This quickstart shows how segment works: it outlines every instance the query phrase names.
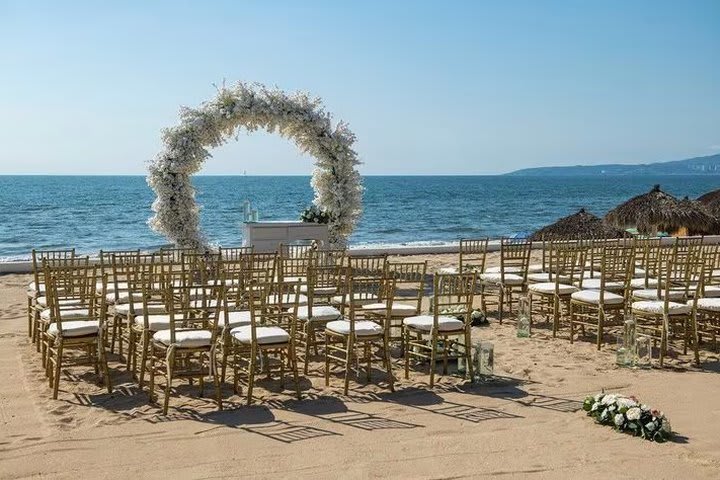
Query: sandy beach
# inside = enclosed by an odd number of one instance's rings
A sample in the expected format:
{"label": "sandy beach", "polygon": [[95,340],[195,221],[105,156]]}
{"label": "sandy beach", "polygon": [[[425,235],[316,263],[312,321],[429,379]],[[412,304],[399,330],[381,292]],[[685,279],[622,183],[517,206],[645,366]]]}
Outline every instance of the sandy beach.
{"label": "sandy beach", "polygon": [[[226,385],[223,391],[225,410],[217,413],[211,398],[198,398],[196,387],[180,386],[167,417],[140,392],[116,357],[110,357],[114,392],[107,395],[87,366],[69,367],[62,374],[59,399],[53,402],[37,356],[26,338],[25,287],[29,275],[4,275],[0,279],[0,478],[124,478],[473,478],[488,476],[511,478],[720,478],[720,364],[716,353],[702,351],[703,370],[692,367],[689,356],[675,355],[664,370],[632,370],[615,367],[613,346],[597,351],[590,338],[570,344],[564,331],[556,340],[541,324],[530,339],[517,339],[513,324],[491,320],[490,326],[474,327],[474,338],[495,342],[495,380],[479,385],[465,384],[458,377],[444,376],[433,390],[427,386],[427,372],[413,371],[408,382],[402,378],[401,364],[396,362],[397,391],[391,394],[380,385],[351,382],[351,395],[342,395],[340,378],[335,376],[329,389],[324,387],[320,362],[302,382],[304,398],[301,402],[280,391],[277,382],[261,382],[256,404],[249,408]],[[580,409],[583,397],[604,390],[632,395],[665,412],[677,433],[672,443],[655,444],[597,425]],[[427,256],[431,270],[455,263],[455,255]],[[498,261],[493,253],[490,266]]]}

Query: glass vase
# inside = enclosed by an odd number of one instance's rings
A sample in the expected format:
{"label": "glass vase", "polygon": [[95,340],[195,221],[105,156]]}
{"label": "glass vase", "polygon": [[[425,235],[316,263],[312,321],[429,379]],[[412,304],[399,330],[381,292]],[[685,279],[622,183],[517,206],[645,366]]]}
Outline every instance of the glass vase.
{"label": "glass vase", "polygon": [[636,339],[636,367],[643,369],[647,369],[651,368],[652,364],[652,345],[651,338],[646,335],[638,335]]}
{"label": "glass vase", "polygon": [[529,297],[525,296],[519,297],[519,306],[517,324],[517,338],[526,338],[530,336],[530,321],[531,317],[530,306],[530,302]]}
{"label": "glass vase", "polygon": [[494,367],[494,344],[491,342],[480,342],[475,346],[476,354],[476,375],[481,378],[493,375]]}
{"label": "glass vase", "polygon": [[621,367],[626,367],[626,350],[624,344],[624,336],[620,336],[618,335],[617,339],[616,360],[616,364]]}

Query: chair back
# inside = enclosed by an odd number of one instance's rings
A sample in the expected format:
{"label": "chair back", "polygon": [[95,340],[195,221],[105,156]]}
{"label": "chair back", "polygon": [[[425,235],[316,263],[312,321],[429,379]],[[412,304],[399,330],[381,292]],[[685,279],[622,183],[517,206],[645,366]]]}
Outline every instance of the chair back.
{"label": "chair back", "polygon": [[[377,310],[373,310],[373,321],[381,320],[384,329],[384,335],[388,335],[395,289],[395,279],[391,278],[384,279],[380,277],[362,276],[356,277],[352,273],[348,273],[346,277],[346,288],[349,298],[377,298],[379,302],[385,304],[384,315],[378,315],[382,311]],[[356,325],[357,321],[367,319],[367,312],[362,308],[362,304],[355,302],[349,302],[347,318],[349,322],[351,336],[355,337]]]}
{"label": "chair back", "polygon": [[183,254],[198,253],[198,249],[190,247],[161,247],[157,253],[159,253],[170,256],[173,262],[177,263],[181,263],[183,258]]}
{"label": "chair back", "polygon": [[[242,272],[241,281],[249,285],[256,284],[270,284],[274,282],[277,265],[277,254],[273,252],[271,253],[256,253],[248,254],[242,257]],[[245,289],[247,290],[247,287],[240,285]]]}
{"label": "chair back", "polygon": [[199,253],[194,252],[190,253],[184,252],[181,256],[182,269],[190,274],[188,280],[195,285],[207,285],[215,282],[220,276],[220,272],[221,258],[220,253],[209,252]]}
{"label": "chair back", "polygon": [[387,269],[387,276],[395,282],[393,301],[413,305],[416,309],[415,311],[419,314],[421,310],[422,299],[425,292],[427,268],[427,261],[422,262],[388,262]]}
{"label": "chair back", "polygon": [[299,280],[304,281],[307,279],[308,269],[312,261],[313,249],[308,245],[281,245],[280,252],[277,259],[277,275],[280,282],[289,282],[294,283]]}
{"label": "chair back", "polygon": [[473,273],[445,274],[435,273],[433,279],[433,296],[431,300],[432,310],[434,318],[434,327],[436,331],[438,327],[438,317],[441,315],[450,315],[458,317],[463,316],[467,328],[471,325],[472,304],[477,282],[477,273]]}
{"label": "chair back", "polygon": [[501,282],[505,283],[505,275],[511,273],[516,274],[522,277],[526,280],[528,271],[532,242],[526,240],[503,238],[501,241],[501,257],[500,268]]}
{"label": "chair back", "polygon": [[[89,265],[68,265],[52,267],[49,266],[50,261],[46,259],[43,262],[45,266],[45,272],[47,305],[50,312],[50,323],[57,323],[58,332],[62,332],[62,311],[75,311],[71,320],[75,321],[102,319],[97,308],[95,290],[97,279],[98,267]],[[68,299],[78,300],[78,303],[68,304],[62,301]],[[105,297],[100,299],[100,304],[104,307]],[[83,315],[77,312],[87,309],[87,314]]]}
{"label": "chair back", "polygon": [[381,255],[357,256],[348,256],[348,265],[350,268],[353,277],[358,278],[362,277],[384,279],[387,271],[387,257],[386,253]]}
{"label": "chair back", "polygon": [[220,246],[219,251],[220,257],[222,261],[238,261],[245,255],[254,253],[254,246],[225,247]]}
{"label": "chair back", "polygon": [[[164,297],[166,302],[166,307],[169,318],[170,345],[177,343],[177,331],[192,329],[207,330],[211,331],[211,341],[210,345],[214,345],[217,337],[219,313],[221,309],[216,307],[224,302],[224,285],[206,285],[199,289],[195,284],[191,272],[174,272],[171,276],[175,279],[171,281],[165,280],[164,284],[168,285],[168,290]],[[146,309],[144,317],[147,326],[149,316]]]}
{"label": "chair back", "polygon": [[483,273],[485,269],[487,250],[489,240],[486,236],[485,238],[475,239],[460,239],[459,264],[459,272],[474,272]]}
{"label": "chair back", "polygon": [[293,346],[295,341],[300,282],[292,283],[269,282],[265,283],[251,282],[245,292],[251,320],[251,338],[254,346],[257,342],[257,331],[258,327],[276,326],[282,328],[288,333],[290,338],[289,343]]}
{"label": "chair back", "polygon": [[555,282],[557,290],[560,284],[573,285],[576,280],[582,277],[585,266],[585,249],[577,245],[577,243],[564,241],[560,242],[553,241],[548,253],[548,259],[547,268],[550,282]]}
{"label": "chair back", "polygon": [[76,256],[74,247],[73,249],[55,250],[43,250],[33,249],[31,253],[33,278],[36,288],[39,293],[40,287],[44,282],[44,277],[45,269],[43,263],[44,260],[49,260],[58,265],[71,262]]}

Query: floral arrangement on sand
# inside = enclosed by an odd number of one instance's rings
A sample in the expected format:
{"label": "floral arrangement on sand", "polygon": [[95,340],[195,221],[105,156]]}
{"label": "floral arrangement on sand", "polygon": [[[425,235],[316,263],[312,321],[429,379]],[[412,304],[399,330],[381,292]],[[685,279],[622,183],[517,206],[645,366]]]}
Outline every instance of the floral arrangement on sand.
{"label": "floral arrangement on sand", "polygon": [[[481,325],[489,323],[486,317],[480,309],[473,309],[470,314],[471,322],[473,326]],[[465,321],[465,311],[462,307],[458,306],[459,307],[446,308],[441,310],[440,313],[442,315],[454,316],[460,320]]]}
{"label": "floral arrangement on sand", "polygon": [[315,205],[311,205],[311,206],[307,208],[301,213],[300,218],[301,222],[309,223],[328,224],[331,220],[331,214],[326,210],[320,208]]}
{"label": "floral arrangement on sand", "polygon": [[671,438],[672,432],[670,424],[664,414],[641,403],[633,396],[627,397],[616,394],[607,394],[603,392],[593,396],[589,396],[584,400],[583,409],[600,424],[612,426],[618,431],[641,437],[648,440],[658,442],[665,442]]}
{"label": "floral arrangement on sand", "polygon": [[220,146],[236,136],[240,129],[250,132],[260,129],[280,135],[293,141],[302,152],[315,158],[315,166],[311,182],[315,191],[314,206],[329,213],[329,240],[335,245],[344,246],[360,218],[363,188],[357,167],[360,162],[353,148],[355,136],[344,122],[334,123],[320,100],[301,92],[290,94],[258,84],[238,83],[232,87],[220,86],[215,97],[195,108],[182,108],[179,124],[163,131],[163,149],[149,165],[148,183],[157,195],[152,207],[155,215],[148,221],[151,227],[177,245],[198,248],[206,246],[207,242],[200,229],[199,208],[195,200],[195,189],[191,181],[192,175],[200,171],[206,159],[211,156],[209,149]]}

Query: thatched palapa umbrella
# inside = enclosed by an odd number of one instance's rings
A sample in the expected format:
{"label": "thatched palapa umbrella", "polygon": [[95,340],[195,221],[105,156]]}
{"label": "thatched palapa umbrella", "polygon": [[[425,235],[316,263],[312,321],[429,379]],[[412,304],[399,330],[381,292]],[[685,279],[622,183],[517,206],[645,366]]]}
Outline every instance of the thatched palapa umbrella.
{"label": "thatched palapa umbrella", "polygon": [[707,193],[699,197],[697,201],[703,204],[712,214],[716,216],[720,215],[720,189],[718,189]]}
{"label": "thatched palapa umbrella", "polygon": [[681,201],[661,190],[659,185],[655,185],[650,192],[634,197],[610,211],[605,217],[606,222],[619,228],[636,227],[639,233],[647,235],[654,235],[661,230],[674,235],[688,235],[712,233],[717,230],[718,220],[698,203],[688,199]]}
{"label": "thatched palapa umbrella", "polygon": [[600,218],[588,212],[583,208],[576,213],[562,218],[554,223],[543,228],[533,233],[530,239],[534,241],[543,240],[569,240],[593,238],[618,238],[629,237],[630,234],[620,229],[611,226],[607,224]]}

